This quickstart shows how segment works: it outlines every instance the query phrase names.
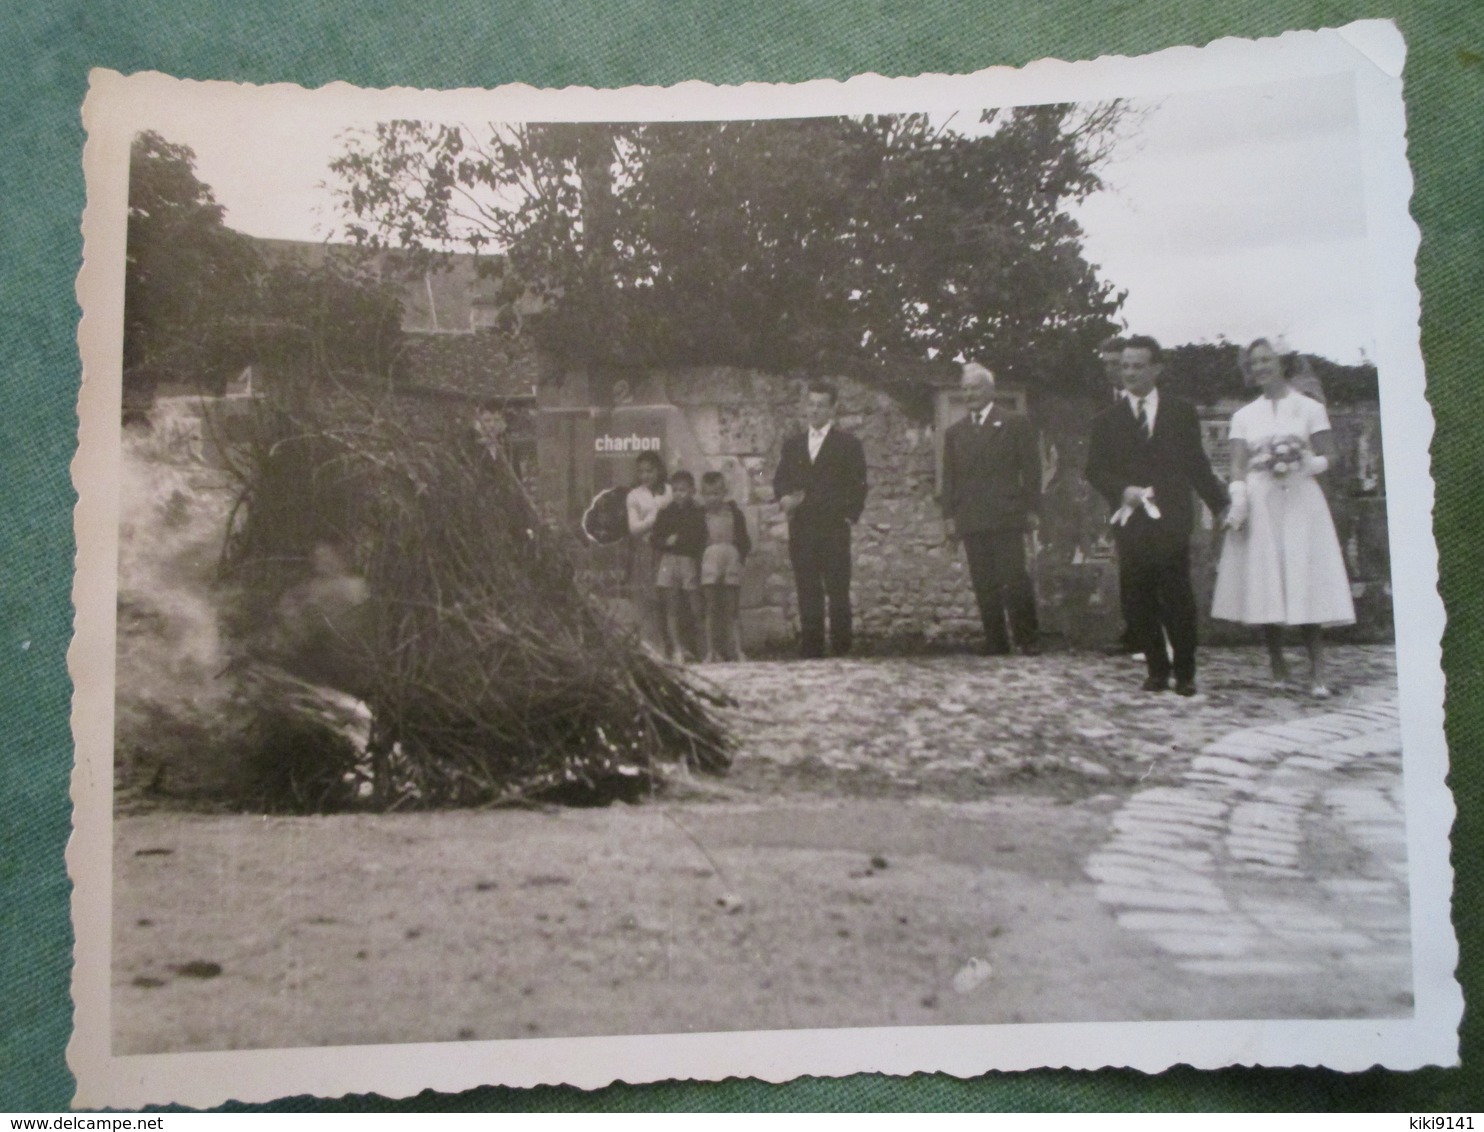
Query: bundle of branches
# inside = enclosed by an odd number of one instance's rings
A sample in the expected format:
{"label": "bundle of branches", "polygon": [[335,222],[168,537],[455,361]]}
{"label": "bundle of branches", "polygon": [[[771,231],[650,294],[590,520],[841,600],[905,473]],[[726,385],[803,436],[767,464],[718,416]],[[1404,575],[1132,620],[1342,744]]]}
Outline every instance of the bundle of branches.
{"label": "bundle of branches", "polygon": [[[322,389],[314,398],[259,403],[233,449],[243,496],[227,551],[228,567],[256,599],[241,627],[262,656],[300,678],[348,692],[370,705],[374,720],[368,754],[375,796],[385,804],[475,804],[508,801],[621,778],[648,783],[658,760],[678,759],[697,769],[719,773],[729,765],[727,734],[710,709],[725,701],[643,651],[631,633],[608,621],[582,590],[563,535],[544,526],[493,433],[477,434],[470,417],[389,394],[376,397]],[[294,583],[306,560],[313,562],[313,576]]]}

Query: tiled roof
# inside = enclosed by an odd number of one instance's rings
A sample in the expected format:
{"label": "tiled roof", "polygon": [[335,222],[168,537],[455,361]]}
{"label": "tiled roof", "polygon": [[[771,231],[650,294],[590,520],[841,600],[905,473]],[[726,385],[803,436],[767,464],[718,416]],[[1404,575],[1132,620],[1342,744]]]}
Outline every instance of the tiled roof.
{"label": "tiled roof", "polygon": [[404,359],[404,381],[423,390],[476,400],[490,398],[534,398],[538,384],[548,376],[549,362],[526,340],[510,338],[490,332],[473,334],[408,334]]}
{"label": "tiled roof", "polygon": [[295,262],[314,269],[340,256],[352,262],[367,256],[384,279],[402,277],[403,329],[406,335],[403,380],[421,392],[463,398],[532,398],[549,364],[528,340],[476,328],[475,312],[493,305],[497,279],[481,277],[476,256],[455,253],[429,271],[407,272],[395,252],[366,252],[349,245],[255,238],[254,242],[271,262]]}

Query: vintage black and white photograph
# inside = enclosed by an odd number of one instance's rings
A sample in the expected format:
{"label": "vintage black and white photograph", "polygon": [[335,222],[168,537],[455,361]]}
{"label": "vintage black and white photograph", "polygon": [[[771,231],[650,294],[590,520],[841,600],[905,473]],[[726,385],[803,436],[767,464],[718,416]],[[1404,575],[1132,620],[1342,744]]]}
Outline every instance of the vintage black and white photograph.
{"label": "vintage black and white photograph", "polygon": [[1374,25],[1130,60],[792,88],[443,93],[265,88],[97,74],[89,100],[77,679],[78,1074],[85,1103],[207,1102],[296,1091],[817,1072],[1240,1063],[1411,1066],[1456,1056],[1436,575],[1406,170],[1395,29]]}

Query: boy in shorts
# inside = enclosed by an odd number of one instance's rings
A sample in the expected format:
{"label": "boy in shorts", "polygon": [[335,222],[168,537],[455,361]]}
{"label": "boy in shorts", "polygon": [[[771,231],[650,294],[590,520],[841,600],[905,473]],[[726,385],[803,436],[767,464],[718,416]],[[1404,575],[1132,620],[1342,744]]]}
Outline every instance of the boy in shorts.
{"label": "boy in shorts", "polygon": [[751,547],[745,516],[736,503],[727,498],[726,479],[719,471],[708,471],[702,475],[701,491],[706,537],[701,563],[701,583],[704,594],[705,618],[705,660],[714,661],[722,658],[740,661],[745,659],[741,649],[739,619],[740,590],[744,563]]}
{"label": "boy in shorts", "polygon": [[669,478],[674,501],[658,514],[651,536],[654,548],[660,556],[656,574],[656,587],[660,593],[664,614],[667,651],[675,663],[683,663],[690,658],[681,629],[682,610],[689,612],[692,626],[699,626],[702,620],[701,597],[699,587],[699,565],[707,540],[707,526],[701,507],[695,502],[695,481],[691,473],[681,470]]}

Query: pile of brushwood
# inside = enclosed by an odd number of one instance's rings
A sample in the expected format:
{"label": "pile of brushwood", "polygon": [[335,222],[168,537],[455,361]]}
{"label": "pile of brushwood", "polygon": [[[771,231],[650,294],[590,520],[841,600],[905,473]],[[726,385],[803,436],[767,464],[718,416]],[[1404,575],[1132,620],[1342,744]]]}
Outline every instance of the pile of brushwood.
{"label": "pile of brushwood", "polygon": [[545,525],[492,430],[476,430],[471,409],[319,385],[313,397],[259,399],[224,426],[223,448],[242,487],[224,556],[227,575],[242,598],[233,628],[241,646],[240,687],[253,725],[249,804],[271,809],[316,810],[361,804],[389,807],[496,804],[531,799],[597,801],[649,792],[667,763],[720,774],[729,764],[729,737],[713,711],[726,699],[644,651],[631,631],[609,621],[580,586],[566,534]]}

